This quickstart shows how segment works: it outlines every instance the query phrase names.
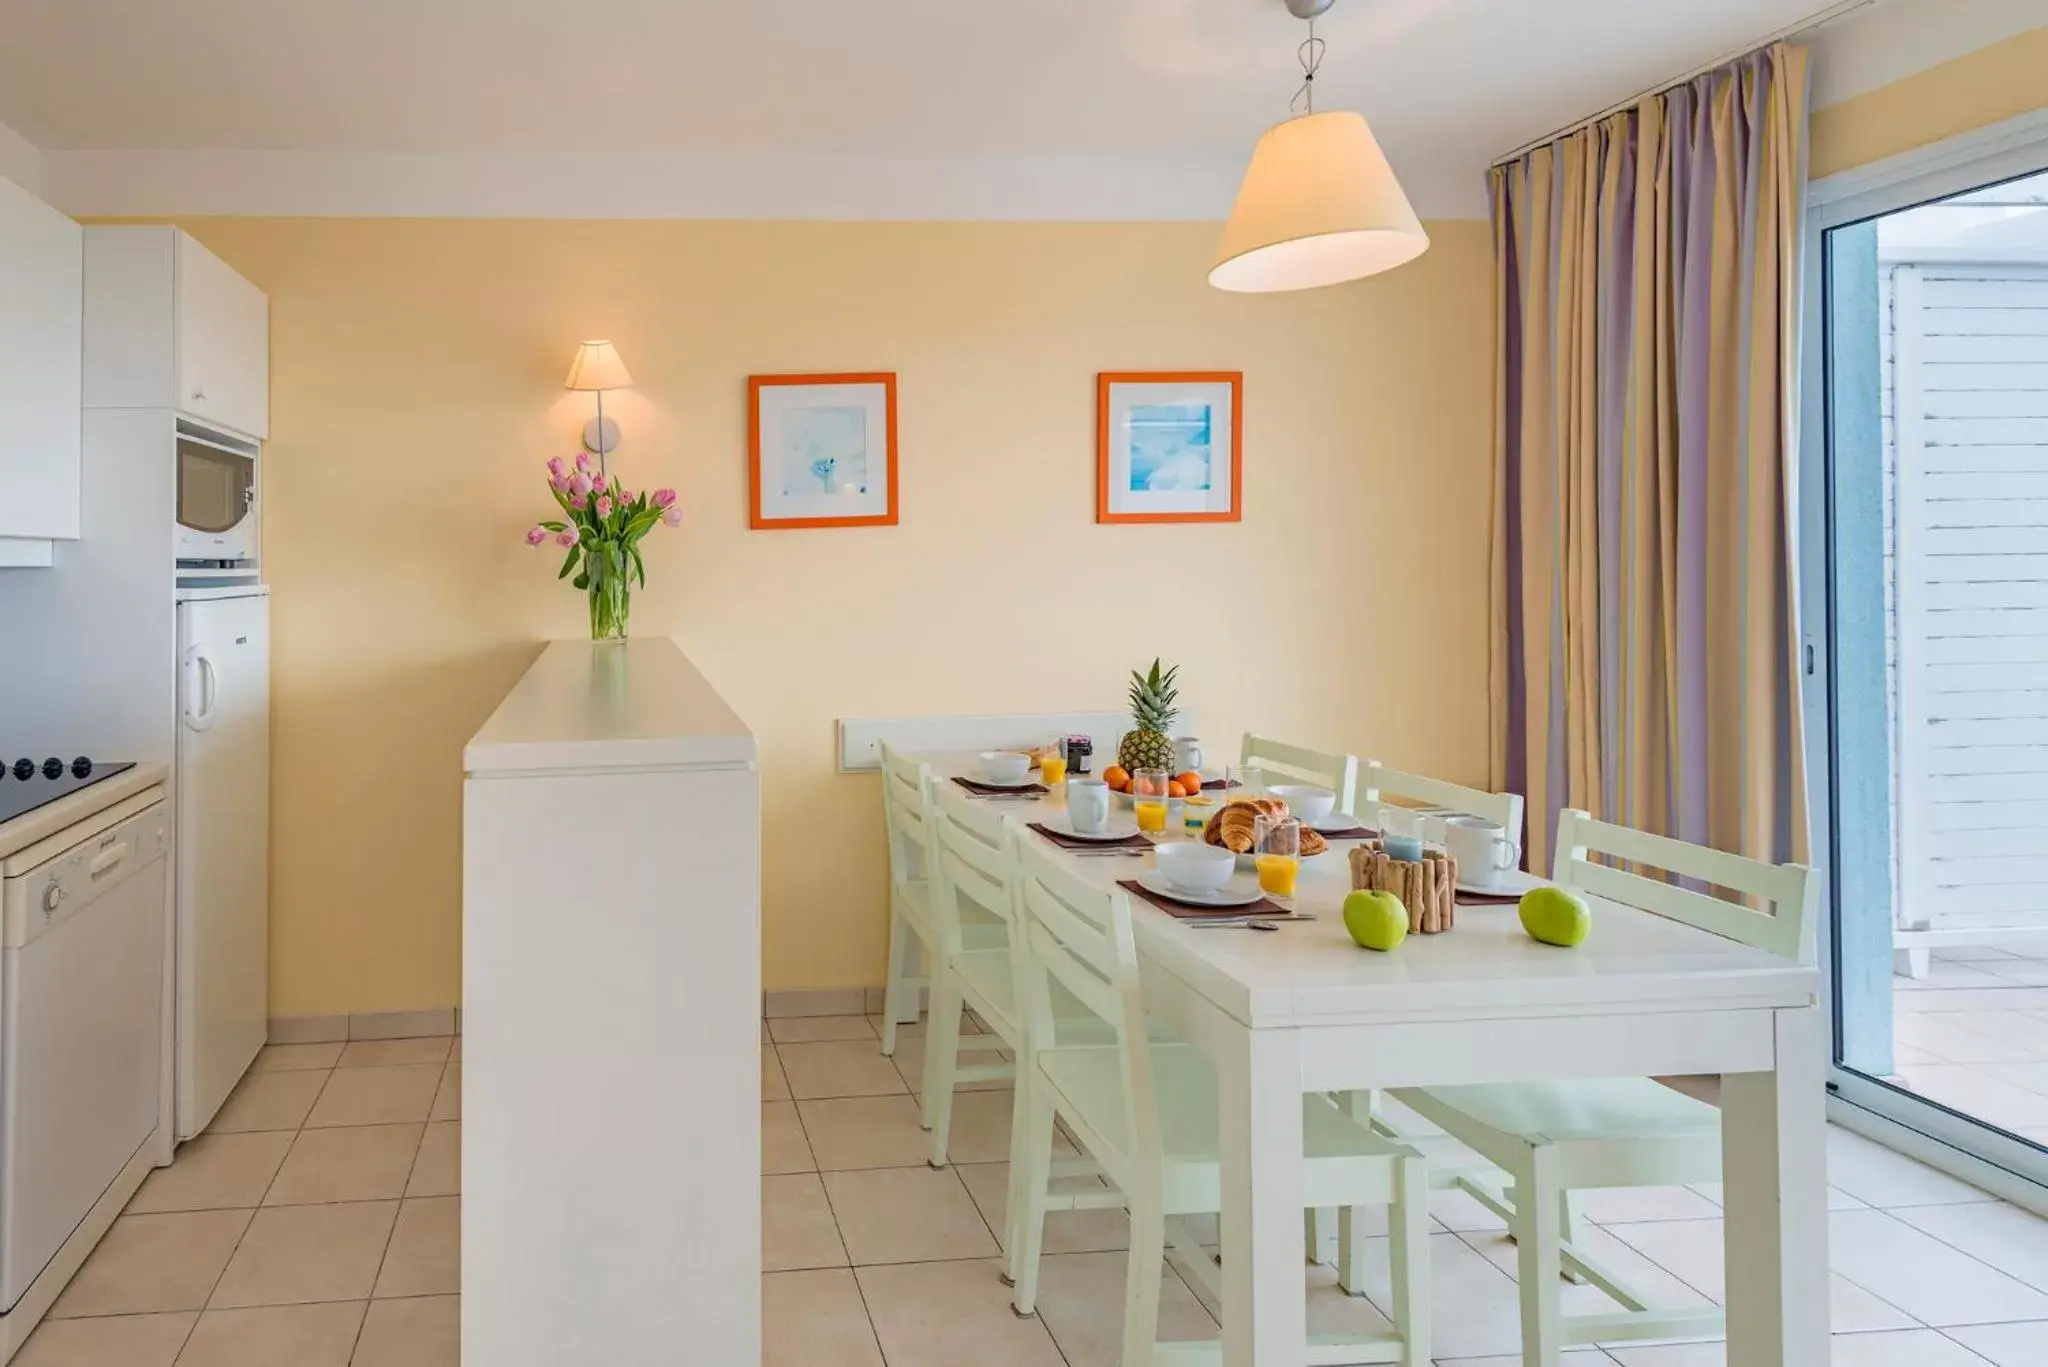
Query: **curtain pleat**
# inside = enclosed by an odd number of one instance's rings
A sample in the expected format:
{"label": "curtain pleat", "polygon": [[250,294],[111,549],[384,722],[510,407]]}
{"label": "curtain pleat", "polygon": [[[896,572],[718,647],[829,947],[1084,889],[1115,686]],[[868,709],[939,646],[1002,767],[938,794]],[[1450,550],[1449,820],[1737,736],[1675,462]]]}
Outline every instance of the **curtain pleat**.
{"label": "curtain pleat", "polygon": [[1808,73],[1805,51],[1780,43],[1495,169],[1490,186],[1496,256],[1497,446],[1492,684],[1497,783],[1528,797],[1530,867],[1547,869],[1556,811],[1568,806],[1691,841],[1771,859],[1805,857],[1794,588],[1799,224],[1805,174]]}

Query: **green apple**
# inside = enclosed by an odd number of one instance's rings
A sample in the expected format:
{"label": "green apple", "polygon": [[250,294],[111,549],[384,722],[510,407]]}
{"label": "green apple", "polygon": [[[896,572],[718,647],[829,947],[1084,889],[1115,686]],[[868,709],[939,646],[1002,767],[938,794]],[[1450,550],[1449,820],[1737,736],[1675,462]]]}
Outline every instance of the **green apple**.
{"label": "green apple", "polygon": [[1521,923],[1529,935],[1540,942],[1565,947],[1577,946],[1586,940],[1591,928],[1590,909],[1584,899],[1567,889],[1551,885],[1531,889],[1520,898],[1518,907]]}
{"label": "green apple", "polygon": [[1342,911],[1345,927],[1356,943],[1365,948],[1383,952],[1393,950],[1401,944],[1408,932],[1408,913],[1400,898],[1392,892],[1359,889],[1350,892],[1344,900]]}

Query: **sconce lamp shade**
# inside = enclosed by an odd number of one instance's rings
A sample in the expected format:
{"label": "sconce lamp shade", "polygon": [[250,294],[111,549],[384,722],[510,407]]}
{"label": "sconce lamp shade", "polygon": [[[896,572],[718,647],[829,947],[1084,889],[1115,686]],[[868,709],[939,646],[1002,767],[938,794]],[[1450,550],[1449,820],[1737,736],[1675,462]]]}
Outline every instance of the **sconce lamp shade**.
{"label": "sconce lamp shade", "polygon": [[600,391],[630,387],[632,383],[630,374],[612,343],[605,340],[581,342],[565,382],[565,388],[580,391]]}
{"label": "sconce lamp shade", "polygon": [[1297,116],[1268,130],[1259,140],[1242,183],[1208,282],[1226,291],[1273,292],[1313,288],[1360,278],[1400,266],[1425,252],[1429,238],[1362,115],[1347,110]]}

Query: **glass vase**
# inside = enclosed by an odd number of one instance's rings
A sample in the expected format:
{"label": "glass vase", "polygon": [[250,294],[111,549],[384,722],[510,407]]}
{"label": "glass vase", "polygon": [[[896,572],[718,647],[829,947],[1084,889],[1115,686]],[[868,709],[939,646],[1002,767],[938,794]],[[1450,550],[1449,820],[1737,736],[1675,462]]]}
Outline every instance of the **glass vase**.
{"label": "glass vase", "polygon": [[611,563],[614,552],[601,552],[586,559],[589,576],[588,594],[591,640],[596,641],[623,641],[627,639],[630,608],[630,587],[623,567]]}

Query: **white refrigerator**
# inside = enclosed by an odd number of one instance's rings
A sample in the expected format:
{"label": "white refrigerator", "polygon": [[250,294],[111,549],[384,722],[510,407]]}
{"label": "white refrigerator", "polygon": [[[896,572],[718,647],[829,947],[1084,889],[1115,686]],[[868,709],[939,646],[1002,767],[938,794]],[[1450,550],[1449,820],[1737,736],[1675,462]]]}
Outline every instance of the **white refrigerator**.
{"label": "white refrigerator", "polygon": [[202,1132],[266,1041],[268,1009],[268,913],[269,701],[268,590],[258,585],[225,589],[186,590],[178,603],[179,721],[175,771],[177,1020],[176,1129],[180,1141]]}

